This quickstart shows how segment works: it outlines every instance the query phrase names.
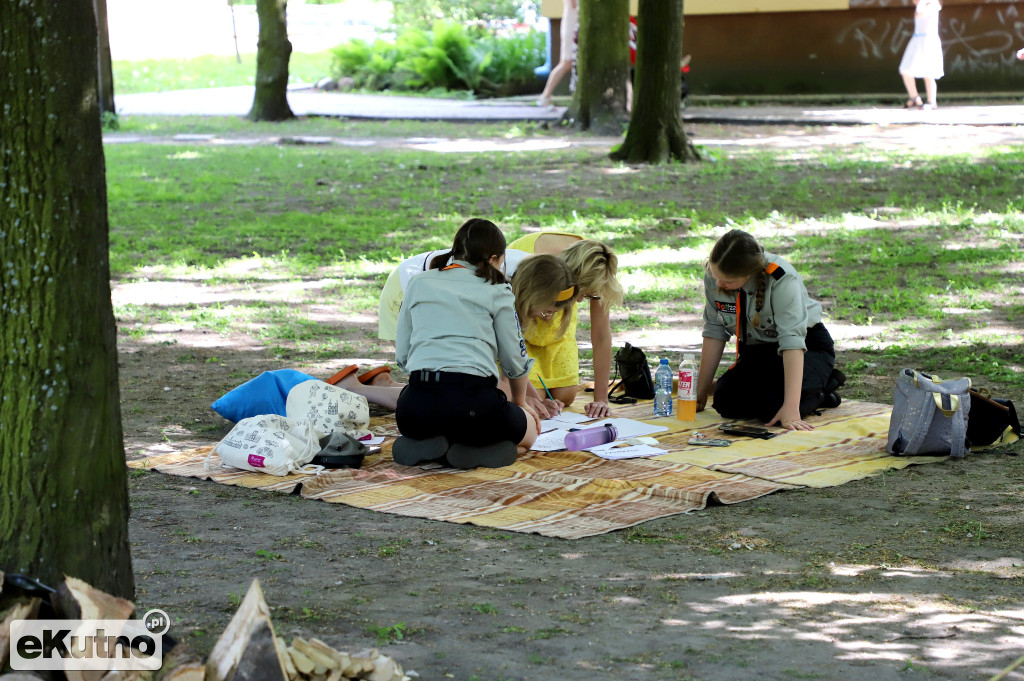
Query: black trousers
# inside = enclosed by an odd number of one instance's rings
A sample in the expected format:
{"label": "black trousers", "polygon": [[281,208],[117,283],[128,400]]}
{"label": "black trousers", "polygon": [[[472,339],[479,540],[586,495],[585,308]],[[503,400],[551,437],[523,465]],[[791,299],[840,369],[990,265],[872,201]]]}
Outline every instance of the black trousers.
{"label": "black trousers", "polygon": [[402,391],[397,402],[396,413],[397,426],[402,435],[415,439],[424,439],[442,435],[451,443],[459,443],[472,446],[482,446],[504,441],[521,442],[527,431],[527,417],[522,408],[508,400],[505,394],[496,387],[496,378],[451,372],[413,371],[410,375],[410,382]]}
{"label": "black trousers", "polygon": [[[777,344],[744,344],[740,345],[738,362],[717,380],[712,407],[724,418],[772,420],[784,403],[784,363]],[[825,398],[825,389],[835,365],[834,343],[825,326],[819,323],[807,331],[801,396],[799,409],[801,418],[815,412]]]}

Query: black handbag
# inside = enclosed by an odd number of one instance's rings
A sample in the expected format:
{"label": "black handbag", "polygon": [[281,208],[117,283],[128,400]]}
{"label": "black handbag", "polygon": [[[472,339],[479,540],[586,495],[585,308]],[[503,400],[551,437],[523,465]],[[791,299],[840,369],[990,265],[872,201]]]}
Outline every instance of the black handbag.
{"label": "black handbag", "polygon": [[612,393],[620,387],[623,388],[626,396],[639,399],[654,399],[654,387],[651,373],[646,356],[643,350],[625,342],[624,346],[615,353],[615,362],[618,380],[608,392]]}
{"label": "black handbag", "polygon": [[978,447],[996,446],[1013,442],[1021,436],[1021,426],[1014,406],[1011,400],[991,397],[988,390],[983,388],[979,390],[970,389],[971,403],[966,434],[971,446]]}
{"label": "black handbag", "polygon": [[[366,455],[376,453],[364,444],[342,431],[338,430],[320,439],[321,451],[309,463],[316,465],[321,465],[327,468],[360,468]],[[375,447],[376,451],[380,451],[380,447]]]}

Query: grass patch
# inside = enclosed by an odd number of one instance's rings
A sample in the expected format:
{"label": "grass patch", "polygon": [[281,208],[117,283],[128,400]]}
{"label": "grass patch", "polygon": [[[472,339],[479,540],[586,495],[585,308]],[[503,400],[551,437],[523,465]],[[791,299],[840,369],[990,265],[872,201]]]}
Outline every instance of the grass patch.
{"label": "grass patch", "polygon": [[[240,61],[233,55],[206,55],[190,58],[132,60],[116,60],[112,62],[113,77],[117,94],[126,94],[190,89],[254,85],[256,70],[256,53],[240,55]],[[327,50],[315,53],[292,52],[288,64],[289,84],[314,84],[322,78],[330,74],[331,52]]]}
{"label": "grass patch", "polygon": [[[436,153],[409,139],[368,146],[109,144],[106,150],[113,278],[123,285],[166,282],[178,291],[199,290],[220,292],[199,302],[135,301],[117,306],[121,332],[141,342],[164,326],[252,336],[281,358],[342,356],[349,350],[346,319],[373,319],[383,280],[401,257],[447,246],[456,227],[471,215],[487,216],[501,225],[510,239],[537,228],[577,233],[609,243],[620,256],[620,278],[627,289],[627,306],[614,312],[613,330],[672,328],[700,322],[702,263],[715,239],[729,227],[745,228],[796,265],[813,296],[824,304],[827,324],[855,329],[848,346],[858,351],[848,374],[866,379],[899,364],[970,375],[1005,388],[1024,388],[1024,371],[1019,360],[1022,274],[1024,150],[981,146],[968,154],[932,154],[872,149],[751,151],[741,146],[701,164],[631,167],[609,161],[604,151],[585,145],[547,150]],[[331,129],[334,137],[378,136],[390,125],[308,120],[275,131]],[[473,124],[430,134],[508,138],[508,124]],[[162,135],[176,128],[161,118],[124,122]],[[221,120],[226,134],[261,134],[258,126]],[[627,540],[654,544],[678,540],[634,533]],[[416,124],[421,132],[439,125]]]}

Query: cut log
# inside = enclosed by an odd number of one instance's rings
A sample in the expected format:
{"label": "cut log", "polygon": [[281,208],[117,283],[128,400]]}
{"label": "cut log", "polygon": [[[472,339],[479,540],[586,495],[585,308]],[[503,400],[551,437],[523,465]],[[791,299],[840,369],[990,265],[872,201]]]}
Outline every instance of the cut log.
{"label": "cut log", "polygon": [[308,640],[309,645],[323,654],[336,660],[339,669],[345,669],[351,662],[351,656],[347,653],[339,651],[320,640],[316,638],[312,638]]}
{"label": "cut log", "polygon": [[284,663],[286,672],[289,678],[293,680],[299,678],[299,672],[295,667],[293,662],[282,639],[278,638],[275,640],[275,644],[278,650],[278,655]]}
{"label": "cut log", "polygon": [[317,670],[313,673],[320,673],[319,668],[324,666],[324,671],[337,669],[341,668],[340,661],[334,656],[326,653],[318,649],[307,641],[301,638],[295,638],[292,643],[293,647],[302,653],[307,657],[317,666]]}
{"label": "cut log", "polygon": [[271,623],[269,619],[260,619],[251,631],[233,674],[232,681],[289,681],[284,665],[279,656]]}
{"label": "cut log", "polygon": [[[206,670],[206,681],[225,681],[231,679],[233,670],[240,666],[244,656],[248,655],[253,660],[259,659],[268,666],[255,670],[263,675],[247,677],[254,679],[287,679],[284,662],[279,655],[268,608],[258,581],[254,579],[247,594],[207,659]],[[257,651],[254,638],[258,638],[265,647],[264,651]],[[233,679],[240,680],[236,671]]]}
{"label": "cut log", "polygon": [[57,619],[127,620],[134,612],[134,604],[124,599],[105,593],[74,577],[66,577],[64,582],[57,588],[56,593],[50,597]]}
{"label": "cut log", "polygon": [[293,647],[289,647],[287,651],[296,669],[301,673],[310,676],[314,674],[316,666],[304,653]]}
{"label": "cut log", "polygon": [[153,681],[205,681],[205,665],[184,643],[178,643],[169,651],[164,651],[161,669],[156,672]]}
{"label": "cut log", "polygon": [[41,602],[40,598],[32,598],[27,601],[17,603],[5,613],[0,613],[0,649],[0,672],[4,668],[10,653],[10,633],[11,623],[15,620],[37,619]]}
{"label": "cut log", "polygon": [[[105,677],[109,673],[105,671],[89,670],[65,670],[65,674],[67,681],[105,681]],[[117,676],[115,681],[121,681],[121,677]],[[119,676],[122,672],[117,672]],[[123,672],[125,674],[129,672]]]}
{"label": "cut log", "polygon": [[374,660],[374,669],[367,678],[370,681],[392,681],[395,676],[395,665],[393,660],[387,656],[380,656]]}
{"label": "cut log", "polygon": [[[146,670],[123,671],[113,670],[104,673],[99,681],[153,681],[153,672]],[[71,678],[70,673],[67,678]]]}

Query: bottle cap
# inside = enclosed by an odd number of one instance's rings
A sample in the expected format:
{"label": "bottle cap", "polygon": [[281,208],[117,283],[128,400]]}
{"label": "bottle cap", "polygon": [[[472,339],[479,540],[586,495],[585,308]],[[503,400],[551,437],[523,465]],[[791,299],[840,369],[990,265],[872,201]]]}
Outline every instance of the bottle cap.
{"label": "bottle cap", "polygon": [[666,358],[661,358],[660,363],[661,364],[668,364],[669,362],[670,361]]}

